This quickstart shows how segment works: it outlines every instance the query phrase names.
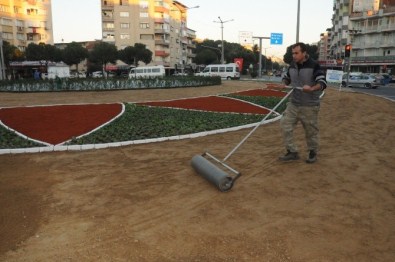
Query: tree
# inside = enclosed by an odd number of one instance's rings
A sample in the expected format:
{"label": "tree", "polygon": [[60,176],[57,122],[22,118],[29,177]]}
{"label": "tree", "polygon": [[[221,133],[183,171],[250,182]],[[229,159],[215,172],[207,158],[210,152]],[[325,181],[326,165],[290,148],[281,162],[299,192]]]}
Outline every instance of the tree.
{"label": "tree", "polygon": [[139,43],[135,43],[135,45],[133,46],[129,46],[118,52],[119,59],[126,63],[126,64],[138,66],[138,62],[141,61],[145,63],[145,64],[149,64],[151,62],[153,53],[148,49],[147,50],[146,45]]}
{"label": "tree", "polygon": [[[229,43],[224,41],[225,62],[229,63],[233,62],[235,58],[243,58],[243,66],[240,70],[245,73],[247,69],[251,64],[255,65],[258,61],[259,51],[257,51],[257,46],[254,46],[256,51],[250,50],[237,43]],[[221,51],[220,47],[217,46],[221,44],[221,41],[217,40],[217,41],[206,39],[201,43],[197,43],[196,50],[196,56],[194,60],[195,64],[205,64],[220,63]]]}
{"label": "tree", "polygon": [[105,42],[98,42],[93,48],[89,55],[89,60],[93,63],[100,63],[102,67],[103,71],[107,63],[115,63],[118,56],[118,52],[116,46]]}
{"label": "tree", "polygon": [[219,63],[219,59],[217,54],[216,54],[214,50],[209,49],[205,49],[197,53],[197,54],[194,60],[196,64],[202,64],[206,65],[215,63]]}
{"label": "tree", "polygon": [[24,53],[17,48],[16,46],[12,45],[8,42],[7,41],[3,41],[3,47],[4,61],[6,65],[9,65],[9,62],[12,61],[22,61],[24,58]]}
{"label": "tree", "polygon": [[64,62],[69,65],[76,65],[76,68],[78,72],[78,64],[88,57],[88,52],[86,48],[85,48],[80,44],[76,42],[70,42],[63,51],[62,57]]}
{"label": "tree", "polygon": [[28,60],[35,61],[45,60],[47,65],[49,60],[50,61],[57,61],[55,62],[61,61],[61,51],[55,47],[55,46],[43,43],[36,44],[34,43],[30,43],[26,48],[25,52],[27,61]]}
{"label": "tree", "polygon": [[[307,53],[313,60],[317,60],[319,55],[318,52],[318,46],[316,45],[312,45],[306,44]],[[293,45],[289,46],[288,45],[286,53],[283,58],[283,61],[288,64],[289,64],[293,61],[292,52],[292,46]]]}

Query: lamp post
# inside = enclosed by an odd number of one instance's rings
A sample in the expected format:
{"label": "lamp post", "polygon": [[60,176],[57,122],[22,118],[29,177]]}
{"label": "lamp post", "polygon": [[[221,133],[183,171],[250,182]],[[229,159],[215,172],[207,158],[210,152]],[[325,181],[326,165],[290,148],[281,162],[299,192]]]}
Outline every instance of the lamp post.
{"label": "lamp post", "polygon": [[3,49],[3,41],[4,40],[0,39],[0,59],[1,57],[0,62],[0,80],[6,79],[5,68],[4,58]]}
{"label": "lamp post", "polygon": [[267,59],[266,54],[266,50],[272,48],[270,47],[266,47],[268,48],[264,48],[265,54],[264,69],[264,71],[267,71],[266,66],[267,68],[266,64],[267,66]]}
{"label": "lamp post", "polygon": [[299,35],[300,19],[300,0],[298,0],[297,11],[297,22],[296,37],[296,43],[300,42],[299,41]]}
{"label": "lamp post", "polygon": [[223,24],[229,22],[234,21],[234,19],[223,21],[220,17],[219,15],[218,17],[219,21],[212,21],[216,23],[221,23],[221,51],[222,49],[221,54],[221,64],[224,64],[224,49],[223,32],[223,28],[224,28]]}

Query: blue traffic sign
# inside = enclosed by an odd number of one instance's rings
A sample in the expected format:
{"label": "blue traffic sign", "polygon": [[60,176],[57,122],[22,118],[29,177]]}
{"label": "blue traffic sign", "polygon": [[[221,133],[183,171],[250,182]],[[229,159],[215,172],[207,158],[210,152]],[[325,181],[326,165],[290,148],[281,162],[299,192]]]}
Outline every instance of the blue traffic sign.
{"label": "blue traffic sign", "polygon": [[271,33],[270,42],[271,45],[282,45],[283,43],[283,34],[281,33]]}

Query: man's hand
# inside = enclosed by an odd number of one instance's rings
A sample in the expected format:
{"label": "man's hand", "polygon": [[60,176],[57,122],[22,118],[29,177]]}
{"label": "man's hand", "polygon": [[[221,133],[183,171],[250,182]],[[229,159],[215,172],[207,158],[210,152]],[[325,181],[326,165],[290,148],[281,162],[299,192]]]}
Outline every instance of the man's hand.
{"label": "man's hand", "polygon": [[303,92],[310,93],[312,92],[320,89],[320,86],[315,85],[315,86],[304,85],[303,88]]}

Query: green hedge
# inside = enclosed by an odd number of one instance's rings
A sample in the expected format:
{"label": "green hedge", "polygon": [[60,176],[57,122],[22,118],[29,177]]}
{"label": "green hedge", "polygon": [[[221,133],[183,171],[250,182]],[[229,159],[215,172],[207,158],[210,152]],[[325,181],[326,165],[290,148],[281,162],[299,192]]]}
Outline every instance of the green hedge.
{"label": "green hedge", "polygon": [[186,76],[184,77],[174,77],[152,78],[130,79],[113,78],[105,79],[95,79],[91,78],[81,79],[66,79],[44,80],[26,80],[4,81],[0,81],[0,92],[41,92],[64,91],[89,91],[112,90],[146,89],[190,87],[208,86],[221,84],[221,77]]}

